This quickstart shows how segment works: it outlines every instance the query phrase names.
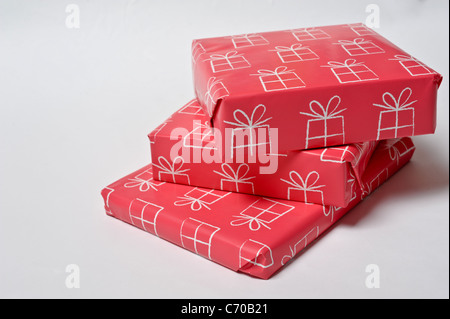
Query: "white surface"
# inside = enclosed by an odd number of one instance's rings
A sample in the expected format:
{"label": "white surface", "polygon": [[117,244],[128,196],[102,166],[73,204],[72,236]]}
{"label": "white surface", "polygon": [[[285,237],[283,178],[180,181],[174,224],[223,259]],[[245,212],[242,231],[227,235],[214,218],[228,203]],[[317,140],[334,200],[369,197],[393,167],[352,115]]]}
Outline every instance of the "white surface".
{"label": "white surface", "polygon": [[[0,0],[0,297],[31,298],[106,298],[110,297],[189,298],[449,298],[449,269],[448,168],[449,161],[448,82],[448,1],[377,1],[381,11],[379,32],[444,75],[438,102],[438,128],[436,134],[415,138],[417,150],[412,162],[284,269],[268,281],[258,280],[229,270],[105,215],[100,192],[103,187],[150,162],[149,144],[146,135],[193,96],[190,63],[190,42],[195,38],[365,21],[367,1],[238,1],[234,0],[196,1],[34,1]],[[80,289],[68,289],[65,285],[67,264],[77,264],[81,268]],[[80,29],[66,28],[66,6],[72,2],[80,6]],[[377,264],[380,269],[380,289],[368,289],[365,285],[367,264]]]}

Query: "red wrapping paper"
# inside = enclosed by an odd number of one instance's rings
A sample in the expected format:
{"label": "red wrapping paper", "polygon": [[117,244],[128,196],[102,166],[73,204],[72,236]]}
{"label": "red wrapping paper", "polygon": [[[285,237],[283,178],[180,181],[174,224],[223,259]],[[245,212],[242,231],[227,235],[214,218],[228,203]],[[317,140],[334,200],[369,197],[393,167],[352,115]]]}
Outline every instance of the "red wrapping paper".
{"label": "red wrapping paper", "polygon": [[[378,142],[369,142],[311,150],[292,151],[281,154],[267,155],[272,164],[258,162],[256,157],[255,163],[230,161],[223,163],[219,161],[207,163],[203,152],[218,151],[219,145],[215,143],[213,132],[207,125],[208,119],[203,112],[197,100],[192,100],[175,113],[149,135],[153,167],[153,176],[155,180],[257,195],[267,196],[316,204],[346,207],[352,198],[355,189],[361,181],[361,177]],[[274,170],[268,174],[261,174],[262,167],[267,168],[270,164]],[[179,151],[173,153],[174,148]]]}
{"label": "red wrapping paper", "polygon": [[399,140],[383,141],[378,146],[362,178],[361,187],[356,189],[354,198],[346,208],[316,205],[276,199],[170,183],[158,182],[152,179],[152,167],[149,165],[121,179],[102,190],[107,214],[171,242],[230,269],[265,279],[270,277],[319,236],[353,207],[410,160],[414,150],[412,142],[409,138]]}
{"label": "red wrapping paper", "polygon": [[[192,44],[192,60],[195,94],[214,127],[224,130],[229,128],[229,136],[232,140],[235,130],[262,128],[278,128],[278,147],[280,151],[297,150],[434,133],[436,124],[436,100],[437,90],[442,80],[442,76],[383,37],[362,24],[350,25],[340,25],[194,40]],[[245,147],[256,143],[258,137],[257,133],[251,142],[240,146]],[[239,146],[231,144],[232,148]]]}

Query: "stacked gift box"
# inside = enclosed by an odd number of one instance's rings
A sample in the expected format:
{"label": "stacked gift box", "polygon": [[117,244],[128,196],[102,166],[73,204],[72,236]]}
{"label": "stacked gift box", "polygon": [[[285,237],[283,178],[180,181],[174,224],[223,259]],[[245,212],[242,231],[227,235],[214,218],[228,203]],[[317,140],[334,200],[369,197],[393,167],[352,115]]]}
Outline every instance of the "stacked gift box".
{"label": "stacked gift box", "polygon": [[411,136],[434,133],[436,122],[436,97],[442,76],[361,23],[270,32],[194,40],[192,44],[192,62],[195,99],[188,102],[149,134],[152,163],[110,185],[102,191],[107,214],[181,246],[228,268],[257,277],[267,279],[409,161],[415,149]]}

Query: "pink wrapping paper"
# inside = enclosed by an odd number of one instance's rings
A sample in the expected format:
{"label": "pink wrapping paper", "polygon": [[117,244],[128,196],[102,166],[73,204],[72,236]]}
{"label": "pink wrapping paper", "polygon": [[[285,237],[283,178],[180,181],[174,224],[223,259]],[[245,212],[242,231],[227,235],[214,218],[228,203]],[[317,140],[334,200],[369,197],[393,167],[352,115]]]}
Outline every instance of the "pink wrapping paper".
{"label": "pink wrapping paper", "polygon": [[[193,40],[192,46],[192,62],[195,94],[213,126],[223,131],[228,130],[231,141],[235,132],[259,128],[265,129],[278,128],[278,151],[298,150],[434,133],[436,124],[436,95],[442,76],[383,37],[362,24],[319,27]],[[256,144],[260,136],[267,138],[268,133],[260,132],[247,143],[232,142],[230,148],[251,147]]]}
{"label": "pink wrapping paper", "polygon": [[[207,126],[208,118],[203,112],[197,100],[192,100],[175,113],[149,135],[153,166],[153,176],[155,180],[224,190],[245,193],[318,204],[345,207],[349,204],[355,189],[361,181],[361,177],[372,154],[378,142],[368,142],[320,149],[297,151],[268,155],[274,168],[270,174],[261,174],[261,168],[271,164],[258,162],[254,163],[231,161],[223,163],[219,161],[208,163],[202,155],[206,152],[218,151],[219,146],[215,142],[213,131]],[[179,151],[172,153],[173,148]]]}
{"label": "pink wrapping paper", "polygon": [[121,179],[102,190],[107,214],[171,242],[230,269],[265,279],[270,277],[287,263],[304,248],[317,238],[354,206],[379,186],[410,160],[415,148],[409,138],[398,140],[383,141],[378,145],[362,178],[361,187],[356,189],[351,202],[346,208],[316,205],[223,191],[155,181],[152,177],[152,166],[149,165]]}

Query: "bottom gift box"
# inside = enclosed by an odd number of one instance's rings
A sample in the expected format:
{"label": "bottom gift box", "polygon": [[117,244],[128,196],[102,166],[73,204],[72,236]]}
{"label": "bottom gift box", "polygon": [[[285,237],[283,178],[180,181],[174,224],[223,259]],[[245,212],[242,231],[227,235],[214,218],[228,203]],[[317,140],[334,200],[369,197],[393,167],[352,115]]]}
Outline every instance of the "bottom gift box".
{"label": "bottom gift box", "polygon": [[324,232],[347,212],[384,182],[411,159],[415,149],[410,137],[379,142],[358,187],[354,191],[350,204],[344,208],[325,206],[224,191],[163,182],[153,180],[151,164],[115,182],[102,190],[107,214],[187,249],[210,260],[236,271],[260,278],[267,279]]}

